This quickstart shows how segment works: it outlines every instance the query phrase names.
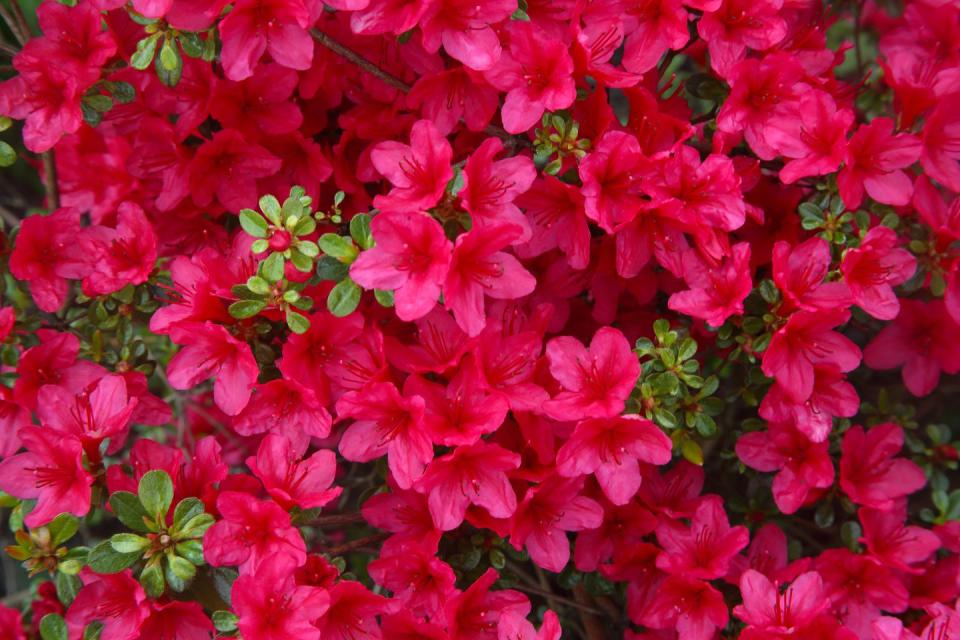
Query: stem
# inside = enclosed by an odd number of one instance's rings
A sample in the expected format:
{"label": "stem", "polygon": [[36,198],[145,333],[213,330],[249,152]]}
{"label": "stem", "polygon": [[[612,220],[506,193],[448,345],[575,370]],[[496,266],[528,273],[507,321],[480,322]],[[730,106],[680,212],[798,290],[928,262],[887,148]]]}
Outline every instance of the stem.
{"label": "stem", "polygon": [[[549,601],[554,601],[558,602],[582,612],[588,613],[592,615],[603,615],[603,612],[599,609],[587,606],[575,600],[561,596],[555,594],[551,591],[528,585],[518,585],[511,588],[526,593],[543,596]],[[551,609],[556,609],[556,607],[551,607]]]}
{"label": "stem", "polygon": [[371,544],[375,544],[381,542],[390,536],[391,534],[387,532],[382,532],[354,540],[338,545],[327,547],[320,547],[319,550],[324,553],[331,555],[340,555],[365,546]]}
{"label": "stem", "polygon": [[318,29],[311,29],[311,36],[322,45],[389,85],[406,94],[411,90],[411,86],[395,76],[383,70],[367,59],[339,43]]}
{"label": "stem", "polygon": [[[401,79],[382,69],[368,59],[338,42],[320,30],[315,28],[310,33],[317,42],[383,82],[405,94],[409,93],[412,87]],[[530,146],[530,141],[521,136],[514,136],[500,127],[493,125],[489,125],[483,131],[488,135],[495,136],[501,139],[510,147],[523,146]]]}
{"label": "stem", "polygon": [[[597,615],[581,609],[580,612],[580,618],[583,625],[587,640],[605,640],[607,637],[604,627]],[[576,601],[583,607],[587,609],[593,609],[591,600],[590,596],[582,584],[577,584],[573,590]],[[598,614],[603,615],[600,611],[594,609]]]}
{"label": "stem", "polygon": [[325,527],[334,527],[339,525],[360,523],[366,521],[361,513],[349,513],[347,514],[338,514],[322,515],[315,518],[308,523],[311,525]]}
{"label": "stem", "polygon": [[858,75],[858,80],[863,78],[863,63],[861,47],[861,32],[862,12],[864,0],[858,0],[856,4],[855,11],[854,36],[855,46],[855,56]]}
{"label": "stem", "polygon": [[[29,38],[29,34],[20,30],[20,25],[13,12],[0,0],[0,16],[7,25],[14,37],[22,47]],[[16,0],[11,0],[14,5]]]}
{"label": "stem", "polygon": [[43,153],[41,156],[43,164],[43,181],[48,207],[52,210],[56,210],[60,208],[60,197],[58,187],[57,173],[54,154],[52,149]]}

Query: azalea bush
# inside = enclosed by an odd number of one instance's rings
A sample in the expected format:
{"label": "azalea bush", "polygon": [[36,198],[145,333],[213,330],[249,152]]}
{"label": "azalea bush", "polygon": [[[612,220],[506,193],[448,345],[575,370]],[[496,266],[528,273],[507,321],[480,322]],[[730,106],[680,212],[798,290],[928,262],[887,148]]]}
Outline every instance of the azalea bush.
{"label": "azalea bush", "polygon": [[0,0],[0,192],[0,512],[6,549],[0,640],[407,640],[716,640],[946,640],[960,637],[960,412],[960,3],[952,0],[153,0]]}

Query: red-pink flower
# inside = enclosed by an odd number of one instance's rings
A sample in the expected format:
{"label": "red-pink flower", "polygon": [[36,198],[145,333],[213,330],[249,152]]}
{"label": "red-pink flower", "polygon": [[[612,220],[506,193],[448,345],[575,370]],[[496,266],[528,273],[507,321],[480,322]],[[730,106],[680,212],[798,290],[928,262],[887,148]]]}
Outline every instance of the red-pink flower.
{"label": "red-pink flower", "polygon": [[768,431],[746,433],[739,438],[736,445],[736,454],[745,465],[762,472],[777,472],[772,488],[774,500],[781,511],[788,514],[794,513],[807,502],[808,498],[815,490],[832,486],[834,478],[834,469],[829,454],[829,442],[813,442],[804,434],[789,426],[771,423]]}
{"label": "red-pink flower", "polygon": [[170,601],[166,602],[153,600],[150,604],[150,613],[144,620],[140,628],[140,638],[161,638],[165,640],[208,640],[215,628],[199,603],[195,602]]}
{"label": "red-pink flower", "polygon": [[893,135],[894,123],[891,119],[881,117],[859,127],[848,142],[843,168],[837,176],[837,181],[845,206],[852,210],[860,206],[864,191],[873,199],[884,204],[903,205],[909,203],[913,190],[911,179],[903,170],[917,161],[920,157],[921,147],[919,140],[911,135],[904,133]]}
{"label": "red-pink flower", "polygon": [[426,616],[435,619],[442,613],[445,602],[455,593],[455,573],[449,565],[438,558],[421,544],[409,543],[399,545],[388,553],[382,550],[380,557],[371,562],[367,567],[370,576],[380,585],[390,590],[393,594],[393,598],[407,610],[420,617]]}
{"label": "red-pink flower", "polygon": [[729,615],[728,610],[721,593],[715,589],[707,582],[682,576],[670,576],[658,585],[642,619],[644,625],[657,629],[675,629],[678,636],[684,640],[710,640],[715,637],[716,629],[726,627]]}
{"label": "red-pink flower", "polygon": [[896,457],[903,445],[903,429],[895,424],[885,422],[866,431],[860,426],[854,426],[844,434],[840,463],[840,486],[852,501],[862,506],[886,510],[892,508],[895,501],[919,490],[926,484],[925,474],[919,466],[906,458]]}
{"label": "red-pink flower", "polygon": [[238,627],[244,637],[266,640],[314,640],[317,636],[317,631],[312,622],[328,610],[330,598],[326,590],[317,587],[295,584],[293,572],[296,565],[288,558],[279,556],[261,564],[255,571],[240,576],[234,583],[231,591],[233,608],[239,618]]}
{"label": "red-pink flower", "polygon": [[836,281],[824,282],[830,270],[832,261],[829,245],[821,237],[813,237],[803,242],[792,246],[786,241],[775,242],[772,253],[772,269],[774,282],[785,298],[784,311],[795,308],[808,311],[827,310],[849,307],[850,301],[850,292],[843,282]]}
{"label": "red-pink flower", "polygon": [[657,559],[657,567],[673,575],[709,580],[719,578],[726,574],[731,559],[748,545],[749,533],[744,526],[730,527],[720,496],[705,497],[694,513],[689,528],[679,523],[663,522],[656,530],[657,539],[664,551]]}
{"label": "red-pink flower", "polygon": [[791,184],[804,177],[824,175],[835,172],[845,158],[847,142],[846,134],[854,120],[853,110],[838,106],[832,96],[826,92],[814,89],[803,93],[796,102],[784,104],[775,117],[771,119],[767,136],[769,143],[779,153],[789,159],[778,175],[785,184]]}
{"label": "red-pink flower", "polygon": [[698,25],[698,33],[708,43],[711,67],[723,78],[730,68],[744,57],[747,48],[762,51],[779,43],[788,33],[786,21],[778,14],[783,5],[783,0],[724,0],[717,8],[705,11]]}
{"label": "red-pink flower", "polygon": [[410,212],[429,209],[438,203],[454,173],[451,166],[452,152],[449,142],[429,120],[418,120],[411,128],[409,145],[394,141],[379,142],[371,149],[370,158],[373,165],[394,187],[389,194],[375,196],[374,205],[382,211]]}
{"label": "red-pink flower", "polygon": [[434,383],[416,375],[409,376],[404,384],[404,392],[408,395],[420,395],[425,401],[424,424],[434,442],[446,446],[460,446],[474,444],[484,435],[495,432],[503,423],[509,409],[508,402],[501,394],[485,390],[473,368],[464,367],[445,385]]}
{"label": "red-pink flower", "polygon": [[260,479],[270,496],[284,509],[289,510],[296,506],[304,510],[321,507],[337,497],[343,490],[339,487],[331,488],[336,472],[336,457],[332,450],[320,450],[305,458],[303,448],[298,449],[284,436],[271,433],[262,440],[256,455],[248,458],[246,463],[256,477]]}
{"label": "red-pink flower", "polygon": [[314,621],[314,625],[319,629],[319,640],[379,640],[381,636],[377,616],[387,610],[389,602],[385,597],[372,592],[359,582],[348,580],[340,580],[329,589],[330,605],[326,612]]}
{"label": "red-pink flower", "polygon": [[804,401],[795,401],[780,383],[775,383],[764,397],[759,410],[760,416],[766,420],[791,426],[814,442],[824,442],[832,429],[834,417],[853,417],[860,409],[860,399],[853,386],[846,379],[845,375],[833,364],[815,364],[814,369],[814,386],[810,397]]}
{"label": "red-pink flower", "polygon": [[615,505],[624,505],[635,495],[641,484],[640,462],[662,465],[671,461],[672,443],[669,437],[650,421],[636,415],[625,415],[609,418],[587,419],[578,423],[572,435],[556,454],[557,471],[561,476],[574,477],[594,473],[606,497]]}
{"label": "red-pink flower", "polygon": [[573,103],[576,94],[573,74],[573,62],[565,45],[560,41],[550,37],[531,21],[512,21],[507,29],[509,36],[509,47],[494,66],[485,72],[485,79],[498,90],[508,92],[500,112],[504,127],[510,133],[522,133],[538,122],[544,111],[554,111],[567,108]]}
{"label": "red-pink flower", "polygon": [[3,630],[4,635],[3,640],[25,640],[26,637],[23,630],[21,614],[18,610],[10,608],[4,605],[0,605],[0,626]]}
{"label": "red-pink flower", "polygon": [[924,562],[941,547],[941,540],[934,532],[922,527],[904,524],[907,516],[905,501],[899,501],[891,510],[881,510],[870,508],[861,508],[858,513],[863,533],[861,541],[865,544],[870,555],[892,569],[920,574],[924,571],[923,567],[913,566]]}
{"label": "red-pink flower", "polygon": [[305,0],[238,0],[219,25],[219,33],[223,43],[222,60],[225,75],[232,81],[239,81],[251,76],[256,65],[264,53],[268,52],[275,62],[290,69],[304,70],[309,68],[313,58],[313,41],[308,30],[316,16],[312,16]]}
{"label": "red-pink flower", "polygon": [[817,312],[799,311],[791,315],[787,323],[773,335],[770,344],[763,355],[762,369],[765,374],[776,379],[787,396],[796,402],[803,402],[811,396],[814,386],[814,365],[831,363],[844,372],[852,371],[860,364],[861,351],[851,340],[831,329],[846,322],[850,316],[848,311],[836,309]]}
{"label": "red-pink flower", "polygon": [[561,572],[569,560],[570,547],[566,532],[597,528],[603,520],[603,509],[597,502],[585,496],[580,495],[584,482],[583,478],[569,479],[553,475],[547,477],[538,485],[529,489],[519,505],[513,518],[509,541],[518,551],[525,546],[532,560],[544,569],[556,572]]}
{"label": "red-pink flower", "polygon": [[470,156],[463,170],[464,185],[459,193],[464,209],[469,213],[474,225],[493,225],[504,222],[515,224],[525,228],[524,241],[530,237],[527,219],[513,201],[529,189],[537,175],[533,162],[526,156],[516,156],[494,160],[504,149],[503,143],[497,138],[488,138]]}
{"label": "red-pink flower", "polygon": [[553,176],[546,175],[534,182],[530,189],[517,199],[517,204],[523,208],[532,231],[528,243],[518,246],[518,253],[522,258],[540,255],[556,247],[565,254],[568,263],[572,269],[581,270],[588,266],[590,259],[590,228],[585,214],[583,196],[577,187],[563,182]]}
{"label": "red-pink flower", "polygon": [[900,247],[896,233],[891,229],[881,226],[872,228],[862,240],[860,246],[845,253],[841,266],[844,280],[852,295],[853,302],[875,318],[882,320],[892,320],[899,314],[900,305],[892,286],[904,283],[912,277],[916,269],[916,260],[912,254]]}
{"label": "red-pink flower", "polygon": [[251,391],[259,374],[259,368],[248,344],[232,336],[224,326],[208,322],[175,327],[171,329],[171,338],[183,347],[171,360],[166,371],[171,387],[182,390],[189,389],[209,378],[214,378],[214,398],[218,407],[228,415],[238,415],[249,402]]}
{"label": "red-pink flower", "polygon": [[452,453],[432,461],[418,484],[418,489],[428,495],[428,505],[436,527],[444,532],[455,529],[462,523],[468,507],[472,504],[484,509],[494,518],[509,518],[516,509],[516,495],[506,474],[520,465],[520,456],[497,445],[481,443],[456,447]]}
{"label": "red-pink flower", "polygon": [[475,228],[457,237],[449,270],[443,289],[445,305],[452,313],[459,326],[471,337],[478,335],[486,325],[485,297],[507,300],[520,298],[532,292],[536,285],[536,280],[513,255],[502,250],[520,239],[523,232],[522,228],[511,224]]}
{"label": "red-pink flower", "polygon": [[313,390],[295,382],[281,378],[255,387],[249,402],[245,407],[233,420],[232,427],[239,434],[249,436],[264,433],[282,434],[298,449],[305,449],[311,437],[325,438],[330,435],[331,417],[324,404]]}
{"label": "red-pink flower", "polygon": [[423,46],[428,52],[437,53],[442,42],[445,52],[471,69],[488,70],[500,59],[501,47],[497,34],[491,26],[507,19],[517,8],[516,0],[495,0],[478,4],[473,0],[438,0],[427,4],[427,9],[420,20]]}
{"label": "red-pink flower", "polygon": [[489,124],[499,104],[497,91],[485,83],[479,73],[472,72],[465,67],[453,67],[443,72],[420,76],[407,96],[408,103],[411,107],[418,108],[423,118],[431,120],[442,134],[449,134],[462,118],[467,128],[472,131],[479,131]]}
{"label": "red-pink flower", "polygon": [[103,295],[118,291],[128,285],[138,285],[146,282],[153,270],[158,256],[157,237],[153,227],[140,206],[132,202],[124,202],[119,206],[117,225],[113,228],[97,225],[86,229],[81,236],[81,246],[90,259],[90,273],[83,278],[83,292],[89,296]]}
{"label": "red-pink flower", "polygon": [[926,396],[937,387],[941,372],[952,374],[960,372],[960,325],[947,313],[943,301],[935,300],[928,303],[918,300],[907,299],[900,301],[901,310],[894,320],[880,331],[866,347],[864,353],[865,364],[873,369],[882,370],[902,367],[902,377],[904,385],[915,396]]}
{"label": "red-pink flower", "polygon": [[59,310],[66,300],[68,292],[67,278],[80,278],[88,272],[89,266],[78,251],[75,243],[80,233],[80,212],[69,209],[60,209],[49,215],[31,215],[21,223],[9,264],[10,272],[15,278],[28,282],[34,301],[41,310],[51,312]]}
{"label": "red-pink flower", "polygon": [[734,614],[749,626],[740,636],[743,640],[765,640],[773,638],[790,637],[801,633],[830,603],[825,597],[822,580],[819,574],[811,571],[800,575],[783,591],[765,575],[749,568],[741,577],[739,582],[744,604],[734,607]]}
{"label": "red-pink flower", "polygon": [[296,102],[290,99],[298,84],[299,78],[296,72],[277,64],[264,64],[257,67],[253,75],[247,79],[239,82],[224,80],[215,82],[209,108],[212,116],[225,128],[239,129],[253,133],[261,132],[270,135],[285,134],[299,129],[303,121],[303,116]]}
{"label": "red-pink flower", "polygon": [[641,190],[641,179],[651,171],[651,162],[643,153],[636,137],[620,131],[609,131],[602,136],[587,157],[580,162],[578,170],[583,185],[581,191],[585,201],[585,214],[610,234],[632,220],[651,205],[649,195]]}
{"label": "red-pink flower", "polygon": [[306,559],[305,543],[298,529],[292,526],[289,514],[272,501],[258,499],[249,494],[236,491],[222,491],[217,499],[216,506],[223,518],[206,531],[204,538],[204,557],[211,566],[237,566],[242,573],[257,573],[259,568],[279,565],[283,561],[288,561],[295,566],[302,565]]}
{"label": "red-pink flower", "polygon": [[39,389],[37,415],[43,425],[73,435],[82,442],[85,450],[94,456],[99,456],[99,446],[104,439],[110,438],[108,453],[115,453],[123,447],[132,415],[138,403],[137,399],[129,397],[124,377],[114,375],[107,375],[77,394],[63,387],[55,385],[45,385]]}
{"label": "red-pink flower", "polygon": [[[208,206],[216,199],[226,209],[234,211],[255,205],[258,197],[257,180],[277,173],[281,167],[281,160],[264,148],[245,137],[241,132],[235,129],[224,129],[214,134],[211,140],[202,143],[188,166],[190,190],[194,202],[201,207]],[[261,0],[250,0],[255,3]]]}
{"label": "red-pink flower", "polygon": [[846,549],[827,549],[817,558],[816,568],[823,580],[825,595],[829,598],[834,612],[839,614],[844,624],[860,638],[869,638],[871,623],[880,616],[881,612],[900,613],[907,609],[908,593],[901,581],[889,570],[867,556],[855,554]]}
{"label": "red-pink flower", "polygon": [[426,465],[433,457],[433,448],[428,435],[423,428],[424,401],[420,396],[403,397],[392,383],[374,383],[364,390],[345,394],[337,403],[337,412],[340,419],[353,417],[354,421],[344,432],[339,443],[340,452],[348,461],[369,462],[386,454],[389,468],[398,485],[404,489],[410,488],[422,475]]}
{"label": "red-pink flower", "polygon": [[960,192],[960,129],[960,115],[960,92],[953,92],[938,101],[935,108],[928,118],[923,128],[923,144],[921,163],[925,171],[933,178],[955,192]]}
{"label": "red-pink flower", "polygon": [[349,270],[355,282],[368,289],[394,290],[396,314],[401,320],[412,321],[427,315],[435,306],[448,271],[452,252],[452,248],[441,227],[431,216],[422,213],[388,212],[373,217],[371,228],[376,244],[373,248],[362,252]]}
{"label": "red-pink flower", "polygon": [[511,614],[525,616],[530,612],[530,601],[521,592],[508,589],[491,591],[491,586],[499,579],[499,575],[494,569],[490,568],[467,588],[449,599],[444,609],[449,640],[497,640],[497,629],[501,617]]}
{"label": "red-pink flower", "polygon": [[738,243],[732,249],[732,255],[718,265],[711,265],[705,261],[697,250],[688,248],[683,255],[684,279],[690,289],[672,294],[668,301],[669,308],[684,314],[707,321],[712,326],[719,327],[732,315],[743,314],[743,302],[753,287],[750,264],[750,245],[746,243]]}
{"label": "red-pink flower", "polygon": [[82,443],[74,435],[46,427],[42,428],[30,426],[20,429],[18,436],[27,451],[7,458],[0,463],[0,489],[16,498],[37,500],[37,506],[25,517],[24,522],[31,528],[42,526],[64,512],[84,517],[91,508],[91,488],[94,478],[84,467]]}
{"label": "red-pink flower", "polygon": [[585,418],[605,418],[615,416],[622,412],[627,398],[633,389],[640,372],[640,365],[626,338],[619,330],[609,327],[603,327],[594,334],[588,351],[581,342],[570,336],[556,337],[547,344],[546,354],[550,364],[550,373],[562,386],[563,390],[543,405],[543,410],[552,418],[558,420],[575,420]]}
{"label": "red-pink flower", "polygon": [[129,570],[109,575],[98,575],[86,569],[81,575],[83,584],[65,615],[69,638],[78,639],[82,637],[85,627],[94,622],[102,623],[101,637],[105,640],[134,640],[140,636],[141,626],[149,614],[148,600],[141,585],[133,578]]}

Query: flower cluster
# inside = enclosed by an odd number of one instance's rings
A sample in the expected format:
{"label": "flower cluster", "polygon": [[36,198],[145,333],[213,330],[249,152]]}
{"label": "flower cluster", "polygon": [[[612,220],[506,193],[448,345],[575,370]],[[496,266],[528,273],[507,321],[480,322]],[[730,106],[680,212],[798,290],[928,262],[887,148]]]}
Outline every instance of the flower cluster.
{"label": "flower cluster", "polygon": [[43,201],[25,185],[12,211],[0,204],[0,506],[11,531],[6,553],[26,569],[0,611],[1,640],[407,640],[604,640],[943,640],[960,637],[960,416],[951,408],[960,370],[960,5],[954,0],[485,0],[35,0],[0,2],[0,133],[0,165],[41,172]]}

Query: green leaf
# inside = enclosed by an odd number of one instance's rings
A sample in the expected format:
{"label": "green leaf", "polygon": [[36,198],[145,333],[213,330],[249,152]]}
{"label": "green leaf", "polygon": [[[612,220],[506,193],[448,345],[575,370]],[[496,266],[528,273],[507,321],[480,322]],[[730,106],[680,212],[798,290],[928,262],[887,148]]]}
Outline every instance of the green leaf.
{"label": "green leaf", "polygon": [[272,289],[271,285],[264,279],[258,276],[252,276],[245,282],[248,289],[255,294],[263,296],[269,295],[271,293]]}
{"label": "green leaf", "polygon": [[194,564],[183,558],[171,553],[167,557],[168,565],[172,574],[176,576],[181,580],[185,582],[192,580],[196,573],[196,568]]}
{"label": "green leaf", "polygon": [[54,582],[58,598],[66,607],[71,604],[82,586],[82,582],[78,576],[60,572],[55,575]]}
{"label": "green leaf", "polygon": [[143,475],[139,483],[138,490],[138,496],[147,514],[157,520],[165,518],[173,499],[173,484],[169,475],[164,470],[152,470]]}
{"label": "green leaf", "polygon": [[308,318],[288,308],[285,314],[286,323],[290,330],[297,334],[302,334],[307,332],[310,327],[310,322]]}
{"label": "green leaf", "polygon": [[200,513],[187,520],[180,529],[178,535],[179,539],[199,538],[214,524],[215,520],[211,514],[204,513]]}
{"label": "green leaf", "polygon": [[215,629],[222,633],[229,633],[235,631],[237,628],[238,616],[230,611],[221,610],[213,611],[212,619]]}
{"label": "green leaf", "polygon": [[17,154],[14,148],[4,141],[0,141],[0,167],[8,167],[14,164],[17,158]]}
{"label": "green leaf", "polygon": [[111,83],[110,91],[116,101],[122,104],[128,104],[134,101],[136,97],[136,91],[134,86],[128,82],[116,81]]}
{"label": "green leaf", "polygon": [[229,605],[231,603],[232,587],[239,575],[237,571],[229,568],[219,567],[211,571],[214,583],[214,587],[217,593],[224,602]]}
{"label": "green leaf", "polygon": [[395,303],[394,292],[390,290],[374,290],[374,297],[380,305],[388,308],[393,307]]}
{"label": "green leaf", "polygon": [[155,598],[163,594],[165,587],[165,581],[162,568],[158,557],[144,568],[140,575],[139,580],[148,596]]}
{"label": "green leaf", "polygon": [[298,246],[294,248],[291,248],[290,257],[291,262],[297,270],[303,273],[309,273],[313,268],[313,259],[300,251]]}
{"label": "green leaf", "polygon": [[854,552],[858,551],[859,543],[859,539],[862,534],[862,530],[859,524],[854,521],[846,521],[841,527],[841,539],[847,548]]}
{"label": "green leaf", "polygon": [[366,213],[360,213],[351,218],[349,227],[351,236],[356,244],[362,249],[369,249],[374,245],[374,241],[371,230],[371,225],[372,217]]}
{"label": "green leaf", "polygon": [[327,309],[335,316],[340,317],[344,317],[349,315],[355,311],[359,304],[362,292],[361,288],[351,279],[347,277],[336,285],[330,292],[327,299]]}
{"label": "green leaf", "polygon": [[454,176],[451,178],[446,186],[446,190],[450,193],[451,196],[456,196],[462,190],[465,185],[465,178],[463,172],[459,167],[455,167],[454,172]]}
{"label": "green leaf", "polygon": [[113,99],[107,96],[101,94],[87,95],[83,98],[84,102],[99,113],[107,113],[113,106]]}
{"label": "green leaf", "polygon": [[261,274],[269,283],[276,283],[283,279],[284,273],[284,259],[281,253],[274,253],[261,263]]}
{"label": "green leaf", "polygon": [[295,227],[293,233],[297,236],[305,236],[311,234],[316,228],[316,222],[311,216],[306,216],[301,218]]}
{"label": "green leaf", "polygon": [[99,621],[92,622],[84,628],[83,633],[82,640],[100,640],[103,627],[103,623]]}
{"label": "green leaf", "polygon": [[678,360],[683,361],[688,360],[696,354],[698,345],[696,341],[689,337],[685,337],[680,343],[678,347]]}
{"label": "green leaf", "polygon": [[190,521],[195,517],[205,513],[205,507],[203,502],[197,498],[193,497],[187,497],[180,501],[175,507],[173,519],[173,529],[180,530],[184,524]]}
{"label": "green leaf", "polygon": [[269,249],[269,242],[265,239],[261,238],[254,241],[251,245],[250,249],[253,254],[259,254],[263,253]]}
{"label": "green leaf", "polygon": [[142,532],[146,532],[150,530],[145,524],[144,519],[148,517],[146,512],[143,508],[138,497],[132,493],[120,491],[110,496],[109,503],[111,508],[120,521],[127,527],[136,531]]}
{"label": "green leaf", "polygon": [[149,67],[153,60],[155,55],[158,41],[161,36],[159,32],[141,40],[137,43],[136,50],[132,56],[130,62],[131,66],[138,70],[145,70]]}
{"label": "green leaf", "polygon": [[316,273],[318,278],[323,281],[340,281],[348,275],[349,267],[336,259],[326,255],[321,257],[317,263]]}
{"label": "green leaf", "polygon": [[94,547],[90,552],[87,559],[87,563],[96,573],[107,574],[118,573],[134,564],[142,555],[140,552],[126,553],[121,553],[114,550],[109,540],[102,542]]}
{"label": "green leaf", "polygon": [[158,77],[165,86],[174,87],[178,84],[182,75],[183,66],[179,48],[174,45],[172,40],[165,40],[159,56],[155,60],[154,66]]}
{"label": "green leaf", "polygon": [[241,226],[246,233],[257,238],[267,238],[268,224],[262,215],[251,209],[242,209],[239,213],[239,219]]}
{"label": "green leaf", "polygon": [[231,316],[238,319],[246,319],[255,316],[266,307],[266,303],[261,300],[241,300],[230,305],[228,309]]}
{"label": "green leaf", "polygon": [[51,537],[51,546],[58,547],[73,537],[79,527],[79,519],[72,515],[67,513],[62,513],[56,517],[53,521],[46,525]]}
{"label": "green leaf", "polygon": [[268,194],[260,198],[259,203],[260,209],[267,218],[275,225],[279,226],[282,224],[281,211],[281,205],[276,197]]}
{"label": "green leaf", "polygon": [[177,555],[187,559],[193,564],[198,566],[204,564],[204,559],[202,542],[198,539],[193,539],[178,543],[174,546]]}
{"label": "green leaf", "polygon": [[180,45],[187,56],[194,58],[202,57],[204,45],[198,34],[189,32],[180,32],[178,36]]}
{"label": "green leaf", "polygon": [[67,640],[68,636],[67,626],[64,619],[61,615],[54,613],[49,613],[41,619],[39,627],[42,640]]}
{"label": "green leaf", "polygon": [[319,239],[319,248],[326,254],[344,263],[348,264],[353,262],[359,253],[357,248],[349,239],[333,233],[328,233],[322,235]]}
{"label": "green leaf", "polygon": [[150,546],[150,541],[146,538],[130,533],[121,533],[113,535],[110,539],[110,544],[113,549],[120,553],[141,553]]}
{"label": "green leaf", "polygon": [[[319,249],[317,244],[308,240],[301,240],[296,242],[294,246],[301,254],[310,258],[313,258],[319,255]],[[309,269],[306,271],[312,270],[312,261],[311,259]]]}

